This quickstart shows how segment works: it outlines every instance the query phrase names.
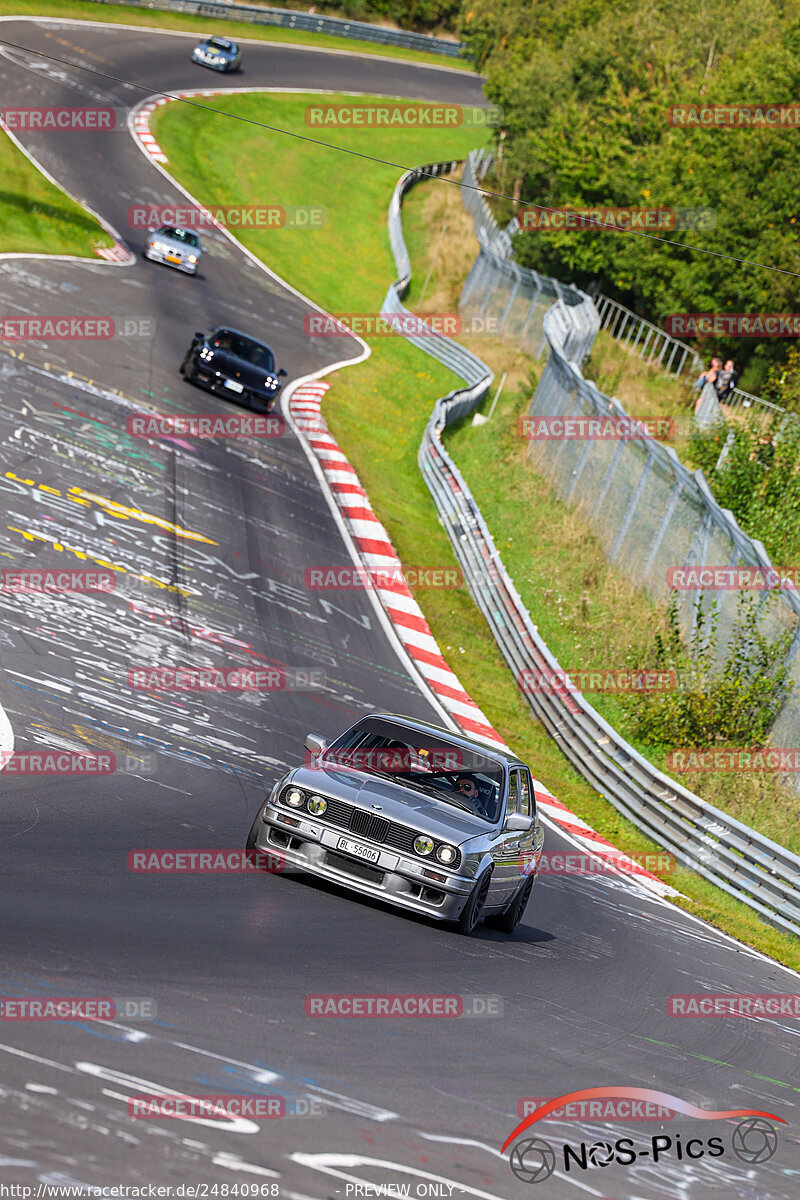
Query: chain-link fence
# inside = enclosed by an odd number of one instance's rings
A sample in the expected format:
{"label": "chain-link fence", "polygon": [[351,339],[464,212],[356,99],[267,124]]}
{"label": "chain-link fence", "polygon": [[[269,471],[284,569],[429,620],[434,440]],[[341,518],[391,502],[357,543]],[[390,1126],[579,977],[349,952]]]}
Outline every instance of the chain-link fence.
{"label": "chain-link fence", "polygon": [[[762,544],[742,532],[733,514],[717,505],[702,471],[693,472],[683,465],[673,449],[646,435],[614,440],[554,438],[541,433],[547,426],[534,418],[627,418],[621,402],[603,394],[580,373],[601,321],[594,302],[579,290],[526,269],[494,250],[492,221],[477,186],[487,166],[488,156],[472,155],[463,178],[462,196],[473,218],[481,250],[461,293],[460,310],[466,315],[494,316],[497,331],[516,341],[533,357],[548,356],[522,428],[529,441],[529,460],[562,500],[576,506],[595,530],[607,557],[633,586],[643,588],[659,604],[667,604],[671,593],[669,569],[746,565],[772,572],[772,564]],[[800,726],[800,593],[789,590],[774,591],[772,603],[766,590],[759,594],[762,632],[773,639],[791,632],[790,675],[796,686],[771,732],[775,745],[794,746]],[[718,656],[724,657],[736,622],[740,591],[723,589],[712,593],[700,586],[696,584],[678,591],[682,628],[688,636],[695,624],[700,606],[707,610],[714,600],[718,610]]]}

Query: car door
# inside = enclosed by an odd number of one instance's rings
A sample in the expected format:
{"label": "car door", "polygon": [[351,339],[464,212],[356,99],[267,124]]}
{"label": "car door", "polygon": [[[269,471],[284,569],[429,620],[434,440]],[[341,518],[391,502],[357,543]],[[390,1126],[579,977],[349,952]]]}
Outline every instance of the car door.
{"label": "car door", "polygon": [[[494,863],[492,882],[487,903],[493,905],[504,904],[509,900],[519,882],[520,874],[520,866],[519,859],[523,835],[518,832],[506,832],[498,831],[492,844],[491,853]],[[509,771],[507,796],[504,817],[519,810],[521,787],[519,769],[513,768]]]}

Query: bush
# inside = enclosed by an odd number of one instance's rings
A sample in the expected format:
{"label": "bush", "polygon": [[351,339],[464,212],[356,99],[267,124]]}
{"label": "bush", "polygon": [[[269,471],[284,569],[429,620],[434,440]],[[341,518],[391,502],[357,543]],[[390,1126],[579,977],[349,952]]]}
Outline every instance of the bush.
{"label": "bush", "polygon": [[666,637],[657,632],[654,641],[655,668],[675,671],[677,684],[673,691],[637,696],[629,711],[636,734],[652,745],[667,747],[708,747],[716,744],[753,747],[765,744],[768,732],[793,688],[784,662],[792,637],[791,632],[772,642],[760,631],[760,623],[773,598],[768,596],[763,606],[758,598],[740,592],[736,620],[724,662],[717,665],[718,601],[714,601],[708,610],[698,605],[695,624],[687,647],[680,634],[678,593],[674,591],[668,610],[668,631]]}

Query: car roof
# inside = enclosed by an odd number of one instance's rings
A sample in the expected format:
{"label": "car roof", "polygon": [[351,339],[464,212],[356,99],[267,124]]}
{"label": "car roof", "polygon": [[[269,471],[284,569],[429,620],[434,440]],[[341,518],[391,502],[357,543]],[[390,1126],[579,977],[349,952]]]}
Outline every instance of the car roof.
{"label": "car roof", "polygon": [[473,749],[478,748],[488,756],[492,756],[509,766],[528,766],[519,757],[479,738],[471,738],[455,733],[443,727],[404,716],[381,711],[375,711],[365,714],[359,720],[377,718],[395,722],[411,730],[424,732],[448,739],[454,745]]}
{"label": "car roof", "polygon": [[229,48],[235,48],[236,43],[228,39],[221,37],[218,35],[210,35],[203,39],[203,44],[214,43]]}
{"label": "car roof", "polygon": [[266,343],[248,334],[226,325],[217,327],[211,330],[209,337],[215,336],[221,333],[230,333],[254,343],[267,349],[274,355],[271,347]]}

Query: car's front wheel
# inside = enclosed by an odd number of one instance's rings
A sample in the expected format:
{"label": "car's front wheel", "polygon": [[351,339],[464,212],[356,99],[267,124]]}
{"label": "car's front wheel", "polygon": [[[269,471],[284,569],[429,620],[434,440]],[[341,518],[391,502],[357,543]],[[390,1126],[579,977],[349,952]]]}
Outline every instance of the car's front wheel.
{"label": "car's front wheel", "polygon": [[245,848],[248,852],[257,848],[257,836],[262,823],[261,811],[260,810],[254,821],[247,838]]}
{"label": "car's front wheel", "polygon": [[522,919],[531,894],[534,881],[534,876],[529,876],[522,884],[508,908],[501,914],[490,918],[491,924],[502,931],[509,934],[513,933]]}
{"label": "car's front wheel", "polygon": [[465,935],[471,935],[480,922],[490,887],[492,871],[490,867],[478,879],[460,916],[456,922],[458,932]]}

